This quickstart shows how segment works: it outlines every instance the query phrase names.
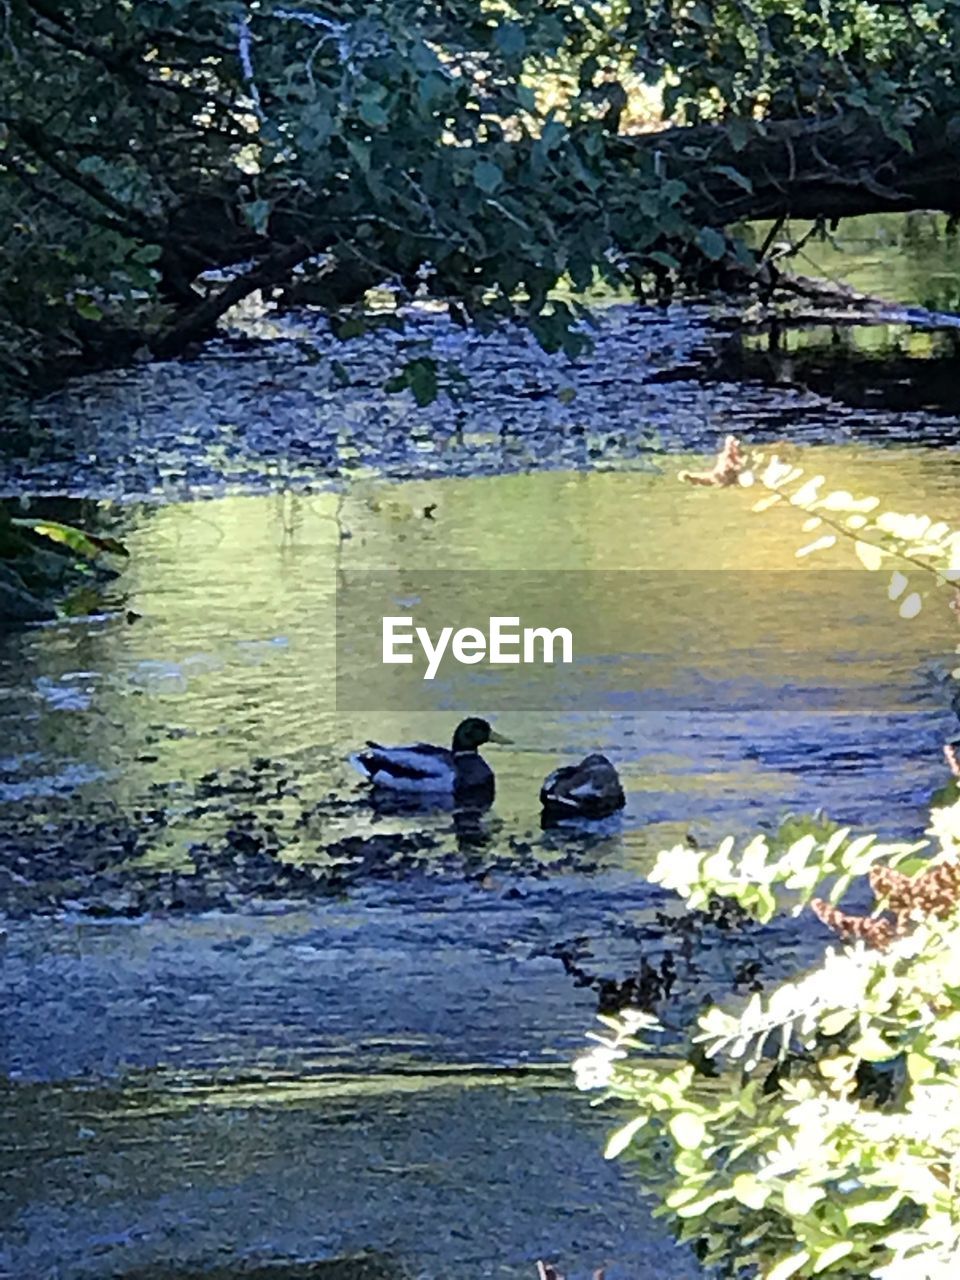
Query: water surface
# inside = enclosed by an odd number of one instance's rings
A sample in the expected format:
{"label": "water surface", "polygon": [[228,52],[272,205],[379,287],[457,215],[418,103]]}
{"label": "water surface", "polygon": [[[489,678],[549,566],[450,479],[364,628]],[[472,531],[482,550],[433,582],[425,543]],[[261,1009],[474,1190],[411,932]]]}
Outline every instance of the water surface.
{"label": "water surface", "polygon": [[[132,554],[101,611],[0,638],[0,869],[3,1122],[13,1141],[3,1164],[7,1217],[0,1266],[14,1276],[119,1276],[149,1264],[194,1265],[375,1251],[393,1275],[531,1277],[537,1257],[558,1258],[574,1277],[606,1262],[611,1280],[651,1273],[684,1280],[697,1270],[650,1219],[627,1170],[601,1161],[603,1134],[614,1120],[569,1091],[567,1067],[595,1013],[597,996],[564,973],[559,951],[612,979],[671,960],[678,967],[678,1010],[745,993],[744,963],[769,980],[815,956],[826,936],[813,920],[784,921],[744,938],[708,930],[696,954],[684,954],[675,905],[642,879],[661,846],[775,825],[784,811],[825,808],[835,819],[907,837],[921,833],[930,792],[944,779],[939,747],[958,730],[946,680],[957,636],[950,611],[928,608],[909,625],[843,546],[812,563],[794,555],[807,538],[794,511],[750,512],[756,491],[691,489],[675,479],[680,467],[702,463],[726,431],[781,446],[832,484],[960,525],[956,453],[921,442],[953,440],[958,423],[942,410],[851,405],[832,392],[707,376],[707,357],[723,339],[707,312],[611,310],[597,357],[571,366],[533,354],[513,336],[450,346],[476,373],[476,398],[420,412],[380,391],[389,340],[356,349],[349,388],[338,387],[328,358],[307,360],[296,333],[267,348],[210,350],[203,360],[85,381],[48,406],[52,447],[9,468],[5,488],[87,498],[84,514],[122,535]],[[435,684],[391,690],[366,644],[343,632],[344,599],[378,617],[382,601],[410,608],[437,577],[469,612],[497,595],[573,620],[582,643],[572,667],[446,670]],[[346,757],[366,739],[445,741],[465,711],[487,714],[514,744],[487,752],[497,774],[497,801],[488,813],[386,813],[373,806]],[[555,764],[600,748],[618,764],[628,797],[624,814],[589,833],[540,829],[537,788]]]}

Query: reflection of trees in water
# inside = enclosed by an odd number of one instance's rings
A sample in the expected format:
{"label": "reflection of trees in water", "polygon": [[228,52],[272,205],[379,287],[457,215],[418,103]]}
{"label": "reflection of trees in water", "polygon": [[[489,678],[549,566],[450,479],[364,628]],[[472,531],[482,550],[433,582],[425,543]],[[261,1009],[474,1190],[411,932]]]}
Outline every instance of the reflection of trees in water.
{"label": "reflection of trees in water", "polygon": [[[759,335],[738,334],[725,342],[717,361],[707,375],[707,380],[760,381],[764,384],[806,388],[848,405],[874,410],[912,411],[920,410],[947,415],[960,414],[960,380],[957,375],[960,352],[960,332],[915,333],[895,326],[840,326],[777,330]],[[960,424],[944,423],[937,428],[937,439],[947,441],[960,436]],[[960,300],[960,279],[956,285]]]}
{"label": "reflection of trees in water", "polygon": [[897,302],[921,306],[931,310],[954,312],[960,301],[960,260],[957,237],[951,221],[941,215],[914,213],[853,219],[843,223],[835,234],[826,234],[822,240],[812,239],[807,247],[805,271],[811,264],[828,276],[842,278],[858,289]]}

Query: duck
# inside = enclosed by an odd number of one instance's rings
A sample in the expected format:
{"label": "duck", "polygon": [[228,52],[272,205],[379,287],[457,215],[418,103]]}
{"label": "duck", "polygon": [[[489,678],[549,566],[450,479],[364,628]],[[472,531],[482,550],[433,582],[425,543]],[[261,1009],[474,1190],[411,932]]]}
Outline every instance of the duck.
{"label": "duck", "polygon": [[494,786],[494,772],[479,753],[479,748],[488,743],[509,744],[512,740],[493,730],[488,721],[479,717],[467,717],[456,726],[450,748],[423,743],[390,748],[369,740],[366,749],[352,756],[351,761],[375,788],[411,794],[467,796],[485,793],[492,797]]}
{"label": "duck", "polygon": [[544,817],[554,819],[580,817],[597,819],[606,817],[625,806],[625,797],[616,769],[604,755],[595,753],[587,756],[580,763],[559,768],[546,778],[541,789],[540,798]]}

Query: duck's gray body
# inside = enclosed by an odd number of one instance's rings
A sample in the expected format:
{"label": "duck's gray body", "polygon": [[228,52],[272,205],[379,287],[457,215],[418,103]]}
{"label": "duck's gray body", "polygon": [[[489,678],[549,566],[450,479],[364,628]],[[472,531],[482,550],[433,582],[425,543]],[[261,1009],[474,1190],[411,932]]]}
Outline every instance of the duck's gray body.
{"label": "duck's gray body", "polygon": [[429,744],[419,743],[401,747],[386,747],[374,742],[368,742],[367,749],[352,757],[352,761],[374,786],[407,793],[467,795],[494,791],[494,776],[492,769],[477,751],[456,751]]}
{"label": "duck's gray body", "polygon": [[545,814],[553,818],[576,817],[603,818],[624,807],[625,797],[616,769],[604,755],[596,753],[586,757],[579,764],[560,767],[546,778],[540,791],[540,800]]}

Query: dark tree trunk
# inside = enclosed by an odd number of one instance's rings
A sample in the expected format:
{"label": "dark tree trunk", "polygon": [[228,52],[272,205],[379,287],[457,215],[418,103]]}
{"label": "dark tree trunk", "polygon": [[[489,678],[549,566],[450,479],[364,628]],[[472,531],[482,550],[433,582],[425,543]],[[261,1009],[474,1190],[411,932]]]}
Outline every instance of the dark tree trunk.
{"label": "dark tree trunk", "polygon": [[[658,151],[663,175],[680,177],[692,187],[687,210],[692,220],[720,227],[747,220],[781,217],[838,219],[866,214],[932,209],[960,216],[960,154],[946,122],[925,120],[913,131],[911,154],[879,129],[853,129],[851,119],[841,116],[832,119],[759,125],[746,140],[721,125],[674,129],[622,139],[618,144],[626,164]],[[719,170],[721,166],[736,170],[749,182],[749,189]]]}

